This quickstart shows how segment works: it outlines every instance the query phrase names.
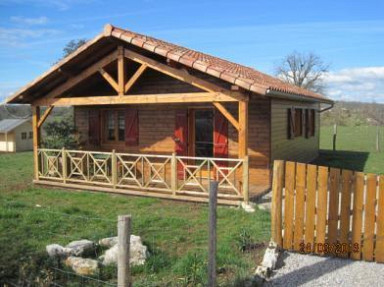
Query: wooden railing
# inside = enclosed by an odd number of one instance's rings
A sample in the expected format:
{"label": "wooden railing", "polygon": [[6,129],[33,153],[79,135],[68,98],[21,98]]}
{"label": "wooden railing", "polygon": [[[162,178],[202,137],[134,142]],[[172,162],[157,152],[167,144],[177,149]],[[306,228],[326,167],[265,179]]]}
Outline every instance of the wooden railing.
{"label": "wooden railing", "polygon": [[312,253],[352,258],[358,260],[362,259],[368,261],[384,262],[384,175],[367,174],[334,168],[291,162],[274,161],[272,207],[271,216],[272,238],[279,246],[287,250],[292,250],[304,253]]}
{"label": "wooden railing", "polygon": [[248,201],[248,159],[209,158],[177,156],[176,154],[168,155],[133,154],[124,153],[74,150],[58,149],[47,149],[39,148],[38,153],[38,180],[47,180],[65,184],[76,184],[108,187],[114,189],[149,191],[177,196],[208,197],[209,193],[209,182],[216,179],[219,183],[218,197],[236,200],[240,199]]}

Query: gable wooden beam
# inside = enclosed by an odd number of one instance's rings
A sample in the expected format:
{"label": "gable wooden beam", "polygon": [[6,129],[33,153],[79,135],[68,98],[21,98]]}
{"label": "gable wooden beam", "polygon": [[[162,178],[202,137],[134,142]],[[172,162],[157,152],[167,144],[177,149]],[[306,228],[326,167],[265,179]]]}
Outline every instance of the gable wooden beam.
{"label": "gable wooden beam", "polygon": [[40,128],[42,126],[46,119],[49,115],[53,109],[55,107],[53,106],[49,106],[45,111],[44,113],[39,120],[37,124],[37,127]]}
{"label": "gable wooden beam", "polygon": [[111,75],[102,68],[100,68],[99,71],[100,73],[103,77],[113,88],[116,92],[120,94],[119,85],[120,84],[116,83],[116,82]]}
{"label": "gable wooden beam", "polygon": [[78,75],[74,77],[69,79],[64,83],[50,92],[44,97],[46,98],[53,98],[61,95],[76,85],[90,76],[98,72],[99,70],[107,65],[117,59],[117,51],[114,51],[104,58],[97,62],[92,65],[83,71]]}
{"label": "gable wooden beam", "polygon": [[126,96],[110,95],[112,96],[82,97],[61,98],[43,99],[39,99],[34,103],[40,105],[67,106],[76,106],[99,105],[135,104],[153,104],[176,103],[192,103],[215,102],[225,101],[224,102],[238,101],[220,93],[214,93],[202,92],[200,93],[181,93],[159,94],[128,95]]}
{"label": "gable wooden beam", "polygon": [[125,60],[124,53],[124,48],[121,46],[119,46],[118,49],[118,59],[117,63],[118,79],[118,94],[122,96],[125,92],[124,88],[125,82],[125,76],[126,76],[125,72],[125,68],[124,64]]}
{"label": "gable wooden beam", "polygon": [[135,83],[136,83],[139,78],[144,72],[147,68],[147,66],[146,64],[142,64],[139,68],[129,80],[126,84],[125,87],[124,91],[126,94]]}
{"label": "gable wooden beam", "polygon": [[124,51],[124,56],[130,59],[141,64],[147,64],[148,67],[174,78],[185,82],[208,92],[221,93],[225,95],[233,98],[237,100],[247,100],[246,96],[240,92],[235,91],[231,91],[221,88],[216,85],[204,80],[189,74],[187,72],[168,66],[157,61],[152,59],[130,50],[126,49]]}
{"label": "gable wooden beam", "polygon": [[213,104],[224,116],[238,131],[239,129],[239,123],[233,116],[224,106],[224,105],[218,102],[213,102]]}

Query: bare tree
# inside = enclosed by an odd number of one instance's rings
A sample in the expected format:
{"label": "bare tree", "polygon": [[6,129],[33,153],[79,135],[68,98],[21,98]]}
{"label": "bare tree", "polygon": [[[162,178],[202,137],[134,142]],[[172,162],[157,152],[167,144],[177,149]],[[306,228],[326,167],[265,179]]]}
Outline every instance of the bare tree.
{"label": "bare tree", "polygon": [[75,51],[80,47],[86,43],[88,41],[85,39],[79,39],[75,40],[72,40],[70,41],[64,46],[63,51],[63,55],[59,60],[54,63],[55,64]]}
{"label": "bare tree", "polygon": [[283,58],[279,65],[275,66],[275,73],[278,77],[284,81],[294,85],[319,93],[325,92],[324,91],[325,86],[322,78],[324,74],[329,71],[329,65],[324,63],[320,57],[313,53],[300,53],[295,51]]}

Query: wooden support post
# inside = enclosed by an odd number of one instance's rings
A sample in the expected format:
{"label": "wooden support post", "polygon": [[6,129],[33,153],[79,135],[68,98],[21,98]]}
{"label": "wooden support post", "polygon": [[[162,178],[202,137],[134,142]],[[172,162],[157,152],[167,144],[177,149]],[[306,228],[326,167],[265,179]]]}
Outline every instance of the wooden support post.
{"label": "wooden support post", "polygon": [[213,104],[224,116],[236,129],[237,130],[239,130],[239,124],[238,122],[226,108],[221,103],[217,102],[213,102]]}
{"label": "wooden support post", "polygon": [[34,166],[34,179],[37,180],[39,179],[39,166],[38,149],[40,145],[40,128],[38,127],[38,123],[40,119],[40,107],[38,106],[32,106],[32,120],[33,140],[33,146]]}
{"label": "wooden support post", "polygon": [[118,176],[117,172],[118,174],[117,168],[118,170],[117,163],[117,159],[115,150],[112,150],[111,159],[111,166],[112,180],[113,188],[116,188]]}
{"label": "wooden support post", "polygon": [[336,149],[336,145],[337,133],[337,124],[334,124],[333,135],[333,151],[337,150]]}
{"label": "wooden support post", "polygon": [[244,156],[248,155],[248,101],[239,101],[239,120],[238,141],[238,155],[241,160]]}
{"label": "wooden support post", "polygon": [[118,287],[131,287],[130,260],[130,246],[131,224],[131,215],[123,215],[118,217],[118,225],[117,223],[118,230],[118,253],[117,257],[118,269]]}
{"label": "wooden support post", "polygon": [[217,204],[218,182],[216,181],[210,182],[209,195],[209,250],[208,273],[208,287],[216,287],[216,246],[217,236],[216,232],[217,216]]}
{"label": "wooden support post", "polygon": [[284,161],[278,160],[274,161],[273,172],[272,194],[271,217],[271,230],[272,240],[278,245],[276,246],[282,247],[282,198],[284,175]]}
{"label": "wooden support post", "polygon": [[175,194],[176,196],[177,186],[177,163],[176,152],[172,153],[171,164],[171,188],[174,196]]}
{"label": "wooden support post", "polygon": [[247,205],[249,202],[249,157],[247,156],[245,156],[243,160],[243,186],[242,184],[243,196],[244,201]]}
{"label": "wooden support post", "polygon": [[117,63],[118,67],[118,92],[119,96],[120,96],[124,95],[125,85],[125,70],[124,63],[125,59],[124,54],[124,48],[121,46],[119,46],[118,49],[118,58]]}
{"label": "wooden support post", "polygon": [[63,146],[62,151],[62,171],[63,183],[66,183],[67,175],[67,153],[65,148]]}

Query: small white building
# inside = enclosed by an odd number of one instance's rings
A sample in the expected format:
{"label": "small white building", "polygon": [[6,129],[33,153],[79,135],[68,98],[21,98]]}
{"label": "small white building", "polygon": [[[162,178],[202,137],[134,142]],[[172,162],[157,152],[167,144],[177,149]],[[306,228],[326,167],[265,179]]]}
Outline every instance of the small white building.
{"label": "small white building", "polygon": [[33,135],[31,121],[30,119],[5,119],[0,121],[0,152],[15,152],[31,150],[33,149]]}

